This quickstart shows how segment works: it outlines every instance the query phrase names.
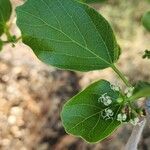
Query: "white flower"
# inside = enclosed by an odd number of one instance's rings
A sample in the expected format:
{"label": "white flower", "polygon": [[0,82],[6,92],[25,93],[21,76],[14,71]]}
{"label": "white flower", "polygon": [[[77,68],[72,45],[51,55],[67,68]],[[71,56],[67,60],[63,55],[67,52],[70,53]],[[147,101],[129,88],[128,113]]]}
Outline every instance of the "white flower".
{"label": "white flower", "polygon": [[127,115],[125,114],[120,113],[120,114],[117,115],[117,121],[123,122],[124,121],[127,119]]}
{"label": "white flower", "polygon": [[113,116],[114,113],[113,112],[111,109],[105,109],[106,114],[110,116]]}
{"label": "white flower", "polygon": [[132,96],[134,88],[135,87],[129,87],[125,89],[125,94],[126,94],[128,98]]}
{"label": "white flower", "polygon": [[100,98],[99,96],[98,102],[102,102],[105,106],[109,106],[112,102],[111,97],[106,94],[108,93],[104,93]]}
{"label": "white flower", "polygon": [[110,96],[106,96],[104,101],[103,102],[105,106],[109,106],[112,102],[111,97]]}
{"label": "white flower", "polygon": [[120,90],[119,86],[111,84],[110,83],[110,88],[114,91],[119,91]]}
{"label": "white flower", "polygon": [[103,112],[102,110],[101,116],[105,119],[107,120],[110,119],[114,119],[111,117],[115,114],[114,113],[110,108],[106,108]]}
{"label": "white flower", "polygon": [[139,121],[139,118],[137,116],[136,118],[130,119],[130,121],[129,122],[134,125],[137,125]]}

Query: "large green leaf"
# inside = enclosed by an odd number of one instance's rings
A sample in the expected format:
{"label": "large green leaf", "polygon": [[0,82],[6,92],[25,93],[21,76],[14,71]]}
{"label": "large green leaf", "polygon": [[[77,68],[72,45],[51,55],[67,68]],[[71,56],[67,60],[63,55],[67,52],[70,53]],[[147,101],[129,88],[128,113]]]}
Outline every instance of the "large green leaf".
{"label": "large green leaf", "polygon": [[111,66],[118,58],[119,52],[119,48],[115,38],[112,30],[108,22],[97,12],[92,8],[87,5],[74,0],[28,0],[25,4],[17,8],[17,24],[22,32],[23,38],[23,42],[31,47],[40,60],[46,63],[60,68],[73,70],[84,71],[88,71],[92,70],[103,69]]}
{"label": "large green leaf", "polygon": [[150,97],[150,83],[141,81],[140,82],[139,81],[135,87],[134,92],[133,90],[133,95],[130,99],[132,100],[136,100],[142,97]]}
{"label": "large green leaf", "polygon": [[80,0],[80,1],[88,3],[94,3],[107,1],[105,0]]}
{"label": "large green leaf", "polygon": [[145,28],[149,31],[150,31],[150,11],[149,11],[145,13],[142,18],[142,22]]}
{"label": "large green leaf", "polygon": [[0,34],[1,36],[4,31],[4,28],[6,23],[9,19],[11,14],[12,9],[11,4],[9,0],[0,0]]}
{"label": "large green leaf", "polygon": [[[119,92],[115,91],[111,89],[110,83],[104,80],[100,80],[100,81],[94,83],[67,102],[64,107],[61,114],[61,118],[66,131],[67,132],[74,135],[79,136],[83,138],[87,141],[93,143],[102,140],[111,134],[121,123],[122,122],[117,121],[117,117],[118,113],[120,113],[123,106],[123,104],[122,103],[118,103],[118,99],[121,99],[120,96]],[[105,106],[102,102],[99,101],[99,98],[103,95],[111,96],[112,102],[109,106]],[[104,118],[102,114],[105,113],[106,108],[107,109],[111,109],[114,113],[112,117],[110,118]]]}

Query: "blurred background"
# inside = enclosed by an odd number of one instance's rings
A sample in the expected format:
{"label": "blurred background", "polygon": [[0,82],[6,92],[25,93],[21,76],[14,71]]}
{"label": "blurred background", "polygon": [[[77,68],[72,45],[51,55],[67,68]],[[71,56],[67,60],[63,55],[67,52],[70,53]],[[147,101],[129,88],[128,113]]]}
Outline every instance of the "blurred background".
{"label": "blurred background", "polygon": [[[63,104],[71,97],[95,80],[100,79],[106,79],[116,84],[122,84],[116,75],[111,69],[107,69],[100,71],[94,71],[85,73],[65,71],[59,70],[51,66],[47,66],[38,60],[29,47],[20,42],[13,49],[10,45],[6,45],[0,54],[0,150],[121,150],[127,141],[133,127],[130,125],[125,125],[117,130],[114,134],[105,140],[97,144],[91,145],[78,138],[66,134],[60,120],[60,112]],[[98,4],[91,4],[91,6],[98,10],[111,24],[117,37],[117,38],[122,50],[122,54],[119,60],[118,65],[132,83],[134,83],[139,80],[143,80],[150,81],[150,61],[142,58],[145,49],[150,49],[150,35],[144,28],[141,23],[141,18],[146,10],[150,9],[150,3],[146,0],[106,0],[108,1]],[[150,129],[147,124],[144,130],[141,141],[139,144],[139,150],[150,150]],[[12,34],[20,35],[20,32],[15,23],[16,19],[15,12],[11,18],[12,25],[11,30]],[[14,10],[17,5],[22,4],[22,0],[11,0]]]}

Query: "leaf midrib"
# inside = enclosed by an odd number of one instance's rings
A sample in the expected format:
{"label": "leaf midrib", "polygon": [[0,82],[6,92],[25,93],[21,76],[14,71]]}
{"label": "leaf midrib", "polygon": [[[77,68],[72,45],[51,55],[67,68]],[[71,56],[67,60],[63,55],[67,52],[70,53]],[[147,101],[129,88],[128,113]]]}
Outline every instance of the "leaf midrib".
{"label": "leaf midrib", "polygon": [[[70,18],[71,19],[73,23],[76,27],[80,34],[80,35],[82,38],[84,42],[86,48],[88,48],[87,43],[78,26],[71,15],[68,13],[63,5],[60,1],[61,0],[57,0],[57,2],[61,5],[63,9]],[[112,60],[108,49],[102,37],[98,31],[97,30],[93,22],[89,16],[87,15],[91,21],[93,26],[94,26],[95,29],[98,34],[98,35],[101,39],[105,47],[109,58],[111,63],[112,63]],[[52,12],[57,21],[60,28],[61,29],[60,23],[57,17],[54,12],[50,9],[49,5],[43,0],[40,1],[43,2],[46,6],[50,12]],[[105,22],[107,21],[105,20],[104,20]],[[59,8],[59,5],[58,6]]]}
{"label": "leaf midrib", "polygon": [[53,29],[54,30],[55,30],[61,33],[71,40],[71,41],[84,49],[88,51],[92,54],[98,58],[102,61],[111,66],[112,64],[109,63],[109,62],[102,58],[98,55],[92,51],[88,48],[85,47],[73,39],[64,32],[61,30],[54,27],[50,25],[42,19],[38,17],[37,16],[32,14],[29,12],[21,10],[17,10],[23,13],[29,14],[35,18],[41,21],[47,26]]}
{"label": "leaf midrib", "polygon": [[[104,110],[106,109],[99,109],[101,110],[87,117],[86,118],[79,122],[74,126],[70,129],[67,131],[71,132],[71,130],[75,128],[80,125],[80,124],[84,122],[90,118],[97,115],[98,114],[99,114]],[[113,121],[107,126],[109,127],[105,127],[107,128],[103,131],[103,133],[107,131],[106,130],[112,125],[110,124],[113,124],[115,120],[111,120]],[[121,107],[120,105],[119,108],[118,107],[116,114],[115,112],[115,117],[116,117]],[[91,130],[93,130],[92,128]],[[99,117],[98,116],[98,118],[99,118]],[[96,124],[97,124],[97,123],[96,122]],[[94,126],[95,126],[95,125],[94,124]]]}
{"label": "leaf midrib", "polygon": [[[110,126],[115,122],[113,121],[117,121],[115,120],[113,120],[106,128],[103,132],[104,134]],[[114,118],[116,118],[117,115],[121,107],[121,105],[120,105],[116,113]]]}

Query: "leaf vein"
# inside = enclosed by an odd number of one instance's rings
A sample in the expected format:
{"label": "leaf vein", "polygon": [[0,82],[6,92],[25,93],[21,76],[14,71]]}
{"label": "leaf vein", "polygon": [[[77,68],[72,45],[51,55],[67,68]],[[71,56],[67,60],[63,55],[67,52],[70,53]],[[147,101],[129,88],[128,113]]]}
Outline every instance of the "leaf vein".
{"label": "leaf vein", "polygon": [[61,30],[58,29],[50,25],[46,22],[40,18],[35,15],[34,15],[29,12],[21,10],[18,10],[23,13],[29,14],[33,17],[40,20],[41,21],[46,25],[54,30],[55,30],[61,33],[67,37],[74,43],[86,50],[90,52],[92,54],[98,58],[102,61],[109,65],[111,65],[109,62],[102,58],[98,55],[89,49],[85,47],[73,39]]}

